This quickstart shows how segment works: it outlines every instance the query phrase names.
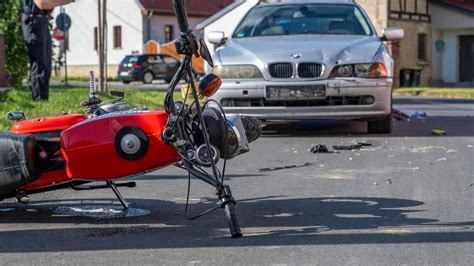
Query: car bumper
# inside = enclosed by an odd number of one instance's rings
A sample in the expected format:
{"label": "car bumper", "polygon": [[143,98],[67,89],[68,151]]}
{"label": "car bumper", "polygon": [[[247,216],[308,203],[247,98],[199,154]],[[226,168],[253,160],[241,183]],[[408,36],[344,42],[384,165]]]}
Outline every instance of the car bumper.
{"label": "car bumper", "polygon": [[[349,119],[372,120],[385,117],[391,113],[392,85],[392,79],[363,79],[354,78],[350,79],[337,79],[303,82],[273,82],[258,80],[260,81],[235,81],[225,80],[221,88],[212,98],[213,99],[224,105],[225,113],[249,115],[262,119],[273,120],[330,119]],[[307,101],[282,101],[278,102],[265,100],[265,88],[270,85],[287,86],[292,86],[301,85],[305,86],[312,85],[326,85],[326,97],[317,100]],[[373,103],[362,103],[366,97],[373,98]],[[233,100],[230,104],[229,99]]]}

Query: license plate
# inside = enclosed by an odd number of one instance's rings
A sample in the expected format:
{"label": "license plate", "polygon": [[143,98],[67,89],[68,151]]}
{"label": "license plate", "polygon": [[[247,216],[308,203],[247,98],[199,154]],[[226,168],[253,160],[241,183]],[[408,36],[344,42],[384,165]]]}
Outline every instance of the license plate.
{"label": "license plate", "polygon": [[300,100],[317,99],[326,98],[326,85],[311,85],[309,86],[266,86],[266,100]]}
{"label": "license plate", "polygon": [[127,76],[130,74],[127,72],[122,72],[121,71],[120,76]]}

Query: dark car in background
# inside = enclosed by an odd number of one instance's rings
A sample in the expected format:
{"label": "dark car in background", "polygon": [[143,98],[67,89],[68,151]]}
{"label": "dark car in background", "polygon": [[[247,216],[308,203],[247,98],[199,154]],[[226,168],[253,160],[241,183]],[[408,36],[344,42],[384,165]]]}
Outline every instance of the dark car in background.
{"label": "dark car in background", "polygon": [[160,79],[164,80],[168,83],[172,80],[173,76],[179,67],[180,62],[174,58],[166,55],[158,54],[144,54],[140,55],[127,55],[119,65],[118,76],[121,81],[126,84],[130,83],[132,81],[141,81],[146,84],[151,84],[156,79]]}

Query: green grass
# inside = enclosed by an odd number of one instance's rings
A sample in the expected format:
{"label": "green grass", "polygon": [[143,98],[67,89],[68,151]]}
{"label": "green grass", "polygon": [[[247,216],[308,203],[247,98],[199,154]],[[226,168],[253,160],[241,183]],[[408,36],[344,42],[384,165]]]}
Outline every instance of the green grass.
{"label": "green grass", "polygon": [[393,95],[398,96],[422,96],[426,97],[447,98],[453,98],[470,99],[474,99],[474,88],[446,88],[426,87],[421,88],[402,88],[394,89]]}
{"label": "green grass", "polygon": [[[74,81],[89,82],[89,77],[77,76],[68,76],[68,80],[70,81]],[[51,76],[51,80],[58,81],[64,81],[65,77],[63,76]],[[107,80],[110,81],[119,81],[119,78],[117,77],[108,77]]]}
{"label": "green grass", "polygon": [[[86,109],[80,106],[81,102],[88,99],[89,91],[85,88],[52,87],[50,91],[49,101],[45,102],[35,102],[31,100],[31,91],[27,88],[19,88],[0,93],[0,131],[8,131],[13,123],[5,118],[9,111],[23,111],[28,119],[60,114],[64,112],[71,113],[86,113]],[[163,103],[166,92],[148,91],[139,91],[130,89],[122,90],[125,94],[125,101],[135,107],[146,107],[152,110],[159,110],[163,109]],[[112,100],[113,98],[101,92],[100,96],[103,101]],[[175,99],[181,98],[180,94],[176,94]]]}

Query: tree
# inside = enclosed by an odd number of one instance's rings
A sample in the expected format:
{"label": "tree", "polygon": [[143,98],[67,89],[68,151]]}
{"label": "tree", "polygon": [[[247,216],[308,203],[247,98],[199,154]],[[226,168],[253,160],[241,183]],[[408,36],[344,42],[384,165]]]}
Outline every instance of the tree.
{"label": "tree", "polygon": [[0,1],[0,35],[5,39],[5,53],[6,69],[11,73],[11,86],[20,86],[23,79],[27,76],[28,70],[27,66],[28,64],[28,59],[27,50],[23,38],[21,27],[20,13],[21,9],[21,1],[17,0],[11,1]]}

